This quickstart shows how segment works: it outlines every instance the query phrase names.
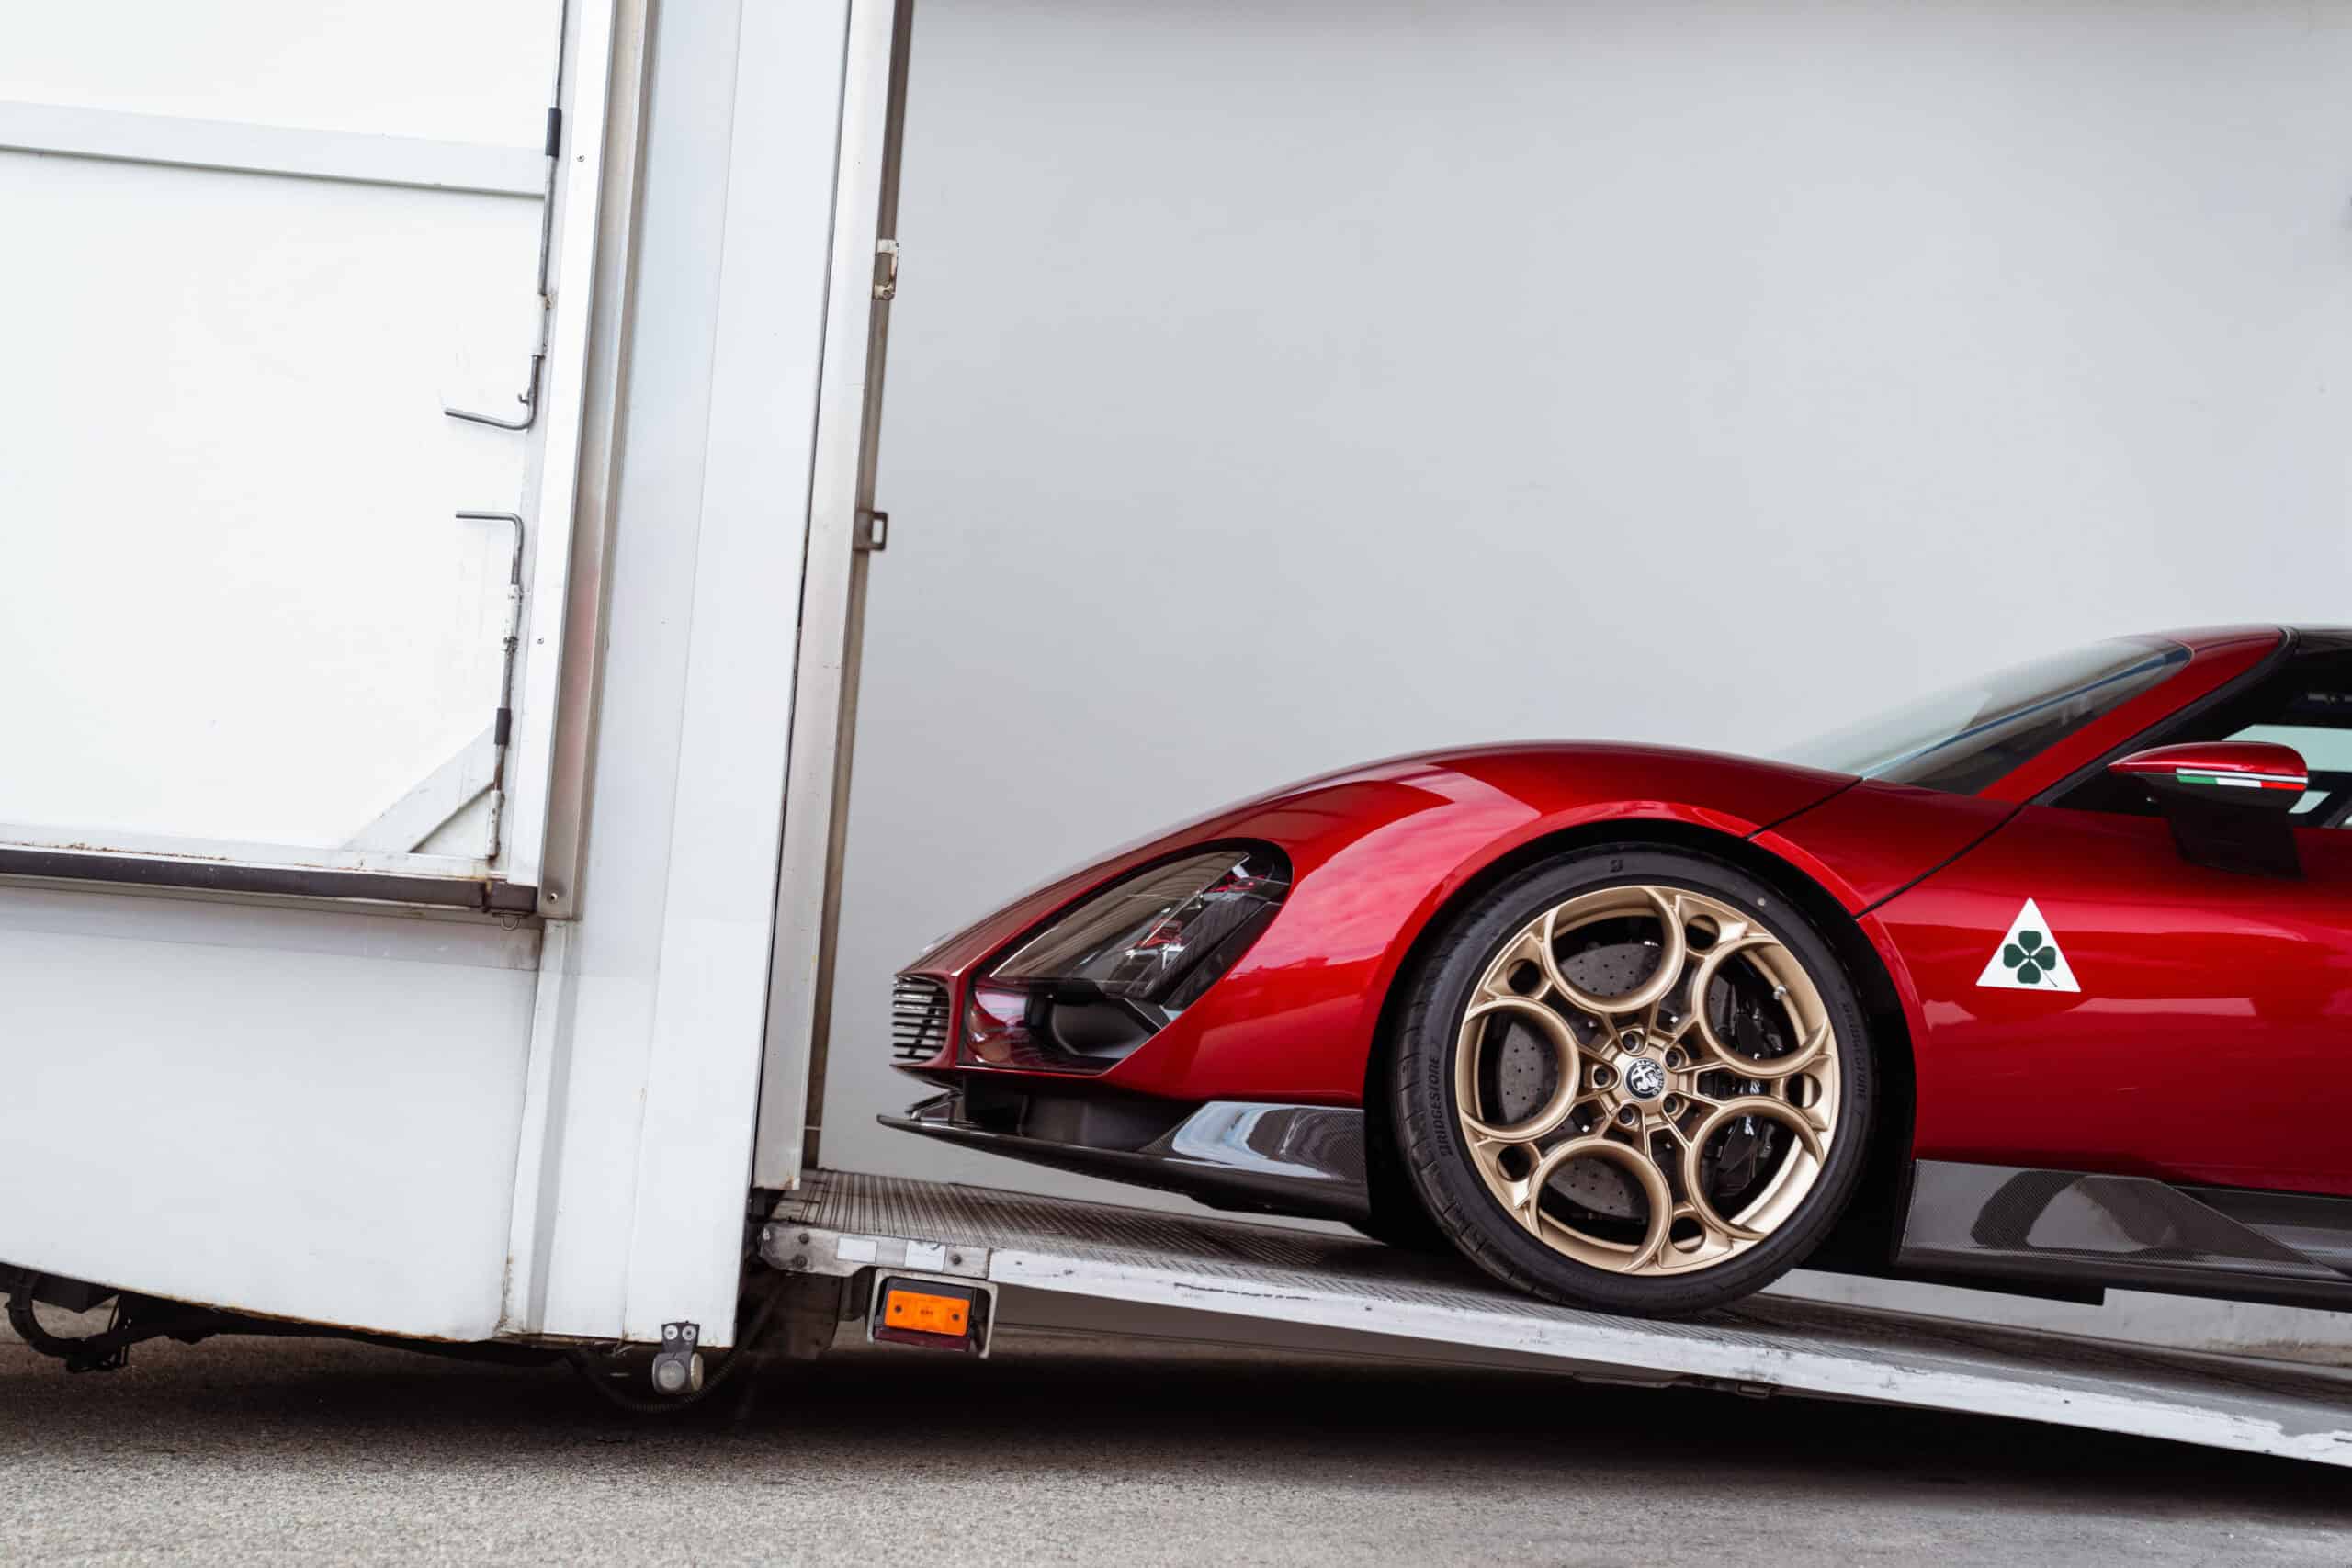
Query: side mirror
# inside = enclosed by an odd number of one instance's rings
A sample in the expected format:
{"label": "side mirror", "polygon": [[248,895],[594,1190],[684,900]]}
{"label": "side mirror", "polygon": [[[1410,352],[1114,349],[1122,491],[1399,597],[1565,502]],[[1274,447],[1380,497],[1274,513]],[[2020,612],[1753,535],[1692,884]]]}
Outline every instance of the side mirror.
{"label": "side mirror", "polygon": [[2177,850],[2188,861],[2225,871],[2290,877],[2301,874],[2290,815],[2308,788],[2308,772],[2302,757],[2292,748],[2269,742],[2212,742],[2160,747],[2134,753],[2108,765],[2109,773],[2145,789],[2156,802],[2171,828]]}

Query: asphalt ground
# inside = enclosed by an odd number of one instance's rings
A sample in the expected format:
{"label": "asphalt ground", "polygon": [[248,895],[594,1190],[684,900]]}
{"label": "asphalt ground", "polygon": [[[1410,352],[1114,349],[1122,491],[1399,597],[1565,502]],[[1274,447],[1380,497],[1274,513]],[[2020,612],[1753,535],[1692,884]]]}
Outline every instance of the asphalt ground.
{"label": "asphalt ground", "polygon": [[2318,1466],[1973,1417],[1723,1394],[1588,1386],[1544,1377],[1234,1353],[1160,1350],[1006,1333],[989,1362],[862,1346],[811,1366],[772,1369],[684,1413],[648,1420],[610,1410],[565,1370],[484,1367],[344,1342],[232,1340],[141,1347],[121,1372],[74,1376],[0,1335],[0,1562],[40,1562],[845,1563],[2331,1563],[2352,1562],[2352,1475]]}

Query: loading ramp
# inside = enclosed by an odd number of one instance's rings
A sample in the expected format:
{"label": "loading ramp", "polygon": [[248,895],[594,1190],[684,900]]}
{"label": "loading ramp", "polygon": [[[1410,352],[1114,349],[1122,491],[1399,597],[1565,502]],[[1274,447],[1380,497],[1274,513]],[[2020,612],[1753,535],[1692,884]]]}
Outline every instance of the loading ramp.
{"label": "loading ramp", "polygon": [[1557,1307],[1512,1293],[1454,1260],[1412,1254],[1356,1239],[1214,1217],[1195,1217],[899,1178],[821,1170],[777,1201],[760,1238],[763,1260],[787,1271],[849,1276],[873,1267],[986,1281],[999,1288],[998,1323],[1266,1348],[1349,1353],[1539,1371],[1599,1382],[1858,1401],[2023,1419],[2352,1467],[2352,1372],[2250,1358],[2146,1348],[2077,1336],[1991,1328],[1918,1315],[1764,1296],[1690,1322],[1652,1322]]}

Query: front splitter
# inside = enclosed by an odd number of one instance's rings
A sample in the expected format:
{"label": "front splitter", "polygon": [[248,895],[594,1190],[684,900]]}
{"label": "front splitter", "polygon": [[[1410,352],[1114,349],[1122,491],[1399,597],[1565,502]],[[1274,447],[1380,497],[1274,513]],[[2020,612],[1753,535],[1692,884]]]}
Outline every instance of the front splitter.
{"label": "front splitter", "polygon": [[882,1125],[1035,1164],[1183,1194],[1215,1209],[1362,1223],[1371,1217],[1366,1178],[1364,1114],[1360,1109],[1220,1100],[1204,1103],[1168,1132],[1137,1148],[1102,1147],[1041,1139],[978,1125],[965,1115],[961,1094],[952,1091],[913,1106],[904,1116],[877,1116]]}

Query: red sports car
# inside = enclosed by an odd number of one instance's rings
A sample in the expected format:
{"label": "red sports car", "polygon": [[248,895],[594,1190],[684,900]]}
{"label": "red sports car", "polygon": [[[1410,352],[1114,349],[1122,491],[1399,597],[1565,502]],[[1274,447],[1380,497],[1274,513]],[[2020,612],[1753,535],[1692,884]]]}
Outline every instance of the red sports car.
{"label": "red sports car", "polygon": [[2352,632],[2254,626],[2124,638],[2024,665],[1868,722],[1781,761],[1607,743],[1527,743],[1410,756],[1309,781],[1217,812],[1027,895],[924,954],[899,976],[894,1014],[899,1064],[945,1090],[889,1124],[1023,1158],[1189,1193],[1216,1207],[1340,1219],[1398,1244],[1448,1244],[1509,1283],[1575,1304],[1649,1315],[1690,1313],[1743,1295],[1799,1263],[2084,1299],[2109,1286],[2346,1307],[2352,1291]]}

